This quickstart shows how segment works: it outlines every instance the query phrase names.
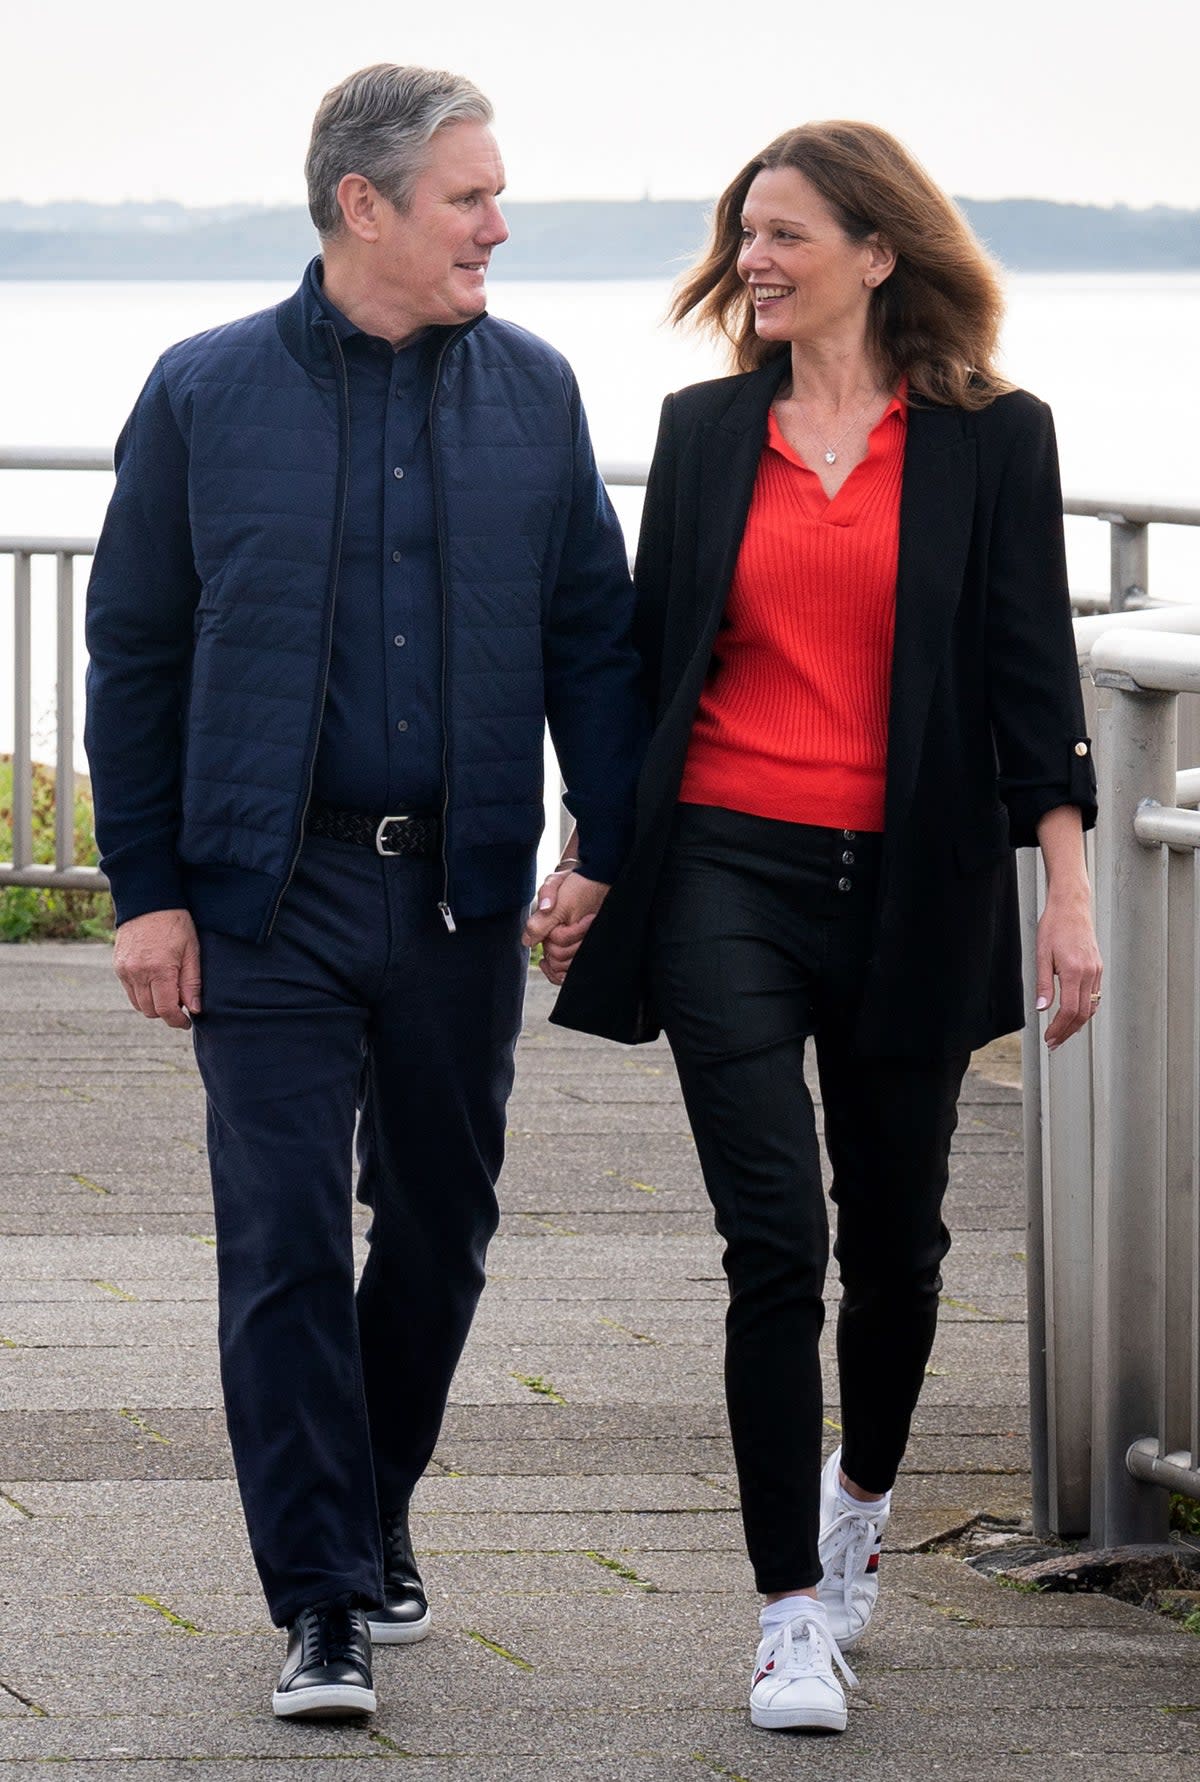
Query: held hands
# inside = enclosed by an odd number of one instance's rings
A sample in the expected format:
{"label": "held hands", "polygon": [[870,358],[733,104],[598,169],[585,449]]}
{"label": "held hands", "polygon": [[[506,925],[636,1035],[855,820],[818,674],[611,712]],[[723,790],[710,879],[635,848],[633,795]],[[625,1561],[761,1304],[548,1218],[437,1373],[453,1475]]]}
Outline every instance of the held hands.
{"label": "held hands", "polygon": [[523,943],[530,947],[541,941],[544,950],[539,968],[552,984],[562,985],[571,961],[610,888],[605,884],[582,877],[569,867],[551,872],[540,888],[523,933]]}
{"label": "held hands", "polygon": [[186,909],[153,911],[122,923],[117,931],[114,949],[114,968],[133,1008],[148,1018],[161,1018],[171,1027],[185,1029],[191,1026],[189,1015],[200,1013],[201,971],[198,939],[191,915]]}

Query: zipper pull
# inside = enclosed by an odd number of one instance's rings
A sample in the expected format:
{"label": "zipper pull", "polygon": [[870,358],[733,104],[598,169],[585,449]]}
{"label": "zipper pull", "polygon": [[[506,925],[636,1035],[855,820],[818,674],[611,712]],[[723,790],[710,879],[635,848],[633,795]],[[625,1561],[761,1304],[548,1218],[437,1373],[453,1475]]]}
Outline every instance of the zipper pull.
{"label": "zipper pull", "polygon": [[448,932],[452,934],[457,931],[456,923],[450,907],[446,901],[439,901],[438,908]]}

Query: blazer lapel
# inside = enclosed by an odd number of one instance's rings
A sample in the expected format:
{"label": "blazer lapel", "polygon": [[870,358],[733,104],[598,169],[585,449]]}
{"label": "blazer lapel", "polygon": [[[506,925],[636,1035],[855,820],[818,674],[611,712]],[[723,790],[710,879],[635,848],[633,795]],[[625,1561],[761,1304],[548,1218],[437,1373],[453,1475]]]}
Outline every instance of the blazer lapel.
{"label": "blazer lapel", "polygon": [[899,554],[890,703],[885,827],[890,834],[899,833],[914,789],[922,741],[934,684],[945,654],[962,586],[973,526],[976,469],[975,456],[960,410],[945,408],[909,410],[901,499]]}
{"label": "blazer lapel", "polygon": [[783,354],[746,379],[723,414],[704,424],[700,431],[696,557],[696,584],[697,594],[695,647],[703,650],[706,665],[727,599],[753,494],[772,399],[789,368],[789,357]]}

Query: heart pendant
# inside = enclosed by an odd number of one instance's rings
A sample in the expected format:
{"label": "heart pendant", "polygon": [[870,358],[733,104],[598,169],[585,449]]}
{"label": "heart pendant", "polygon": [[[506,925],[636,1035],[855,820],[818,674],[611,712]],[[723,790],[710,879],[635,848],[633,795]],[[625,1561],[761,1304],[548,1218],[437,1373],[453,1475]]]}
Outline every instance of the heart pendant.
{"label": "heart pendant", "polygon": [[837,454],[833,449],[827,449],[824,455],[826,463],[831,465],[835,463]]}

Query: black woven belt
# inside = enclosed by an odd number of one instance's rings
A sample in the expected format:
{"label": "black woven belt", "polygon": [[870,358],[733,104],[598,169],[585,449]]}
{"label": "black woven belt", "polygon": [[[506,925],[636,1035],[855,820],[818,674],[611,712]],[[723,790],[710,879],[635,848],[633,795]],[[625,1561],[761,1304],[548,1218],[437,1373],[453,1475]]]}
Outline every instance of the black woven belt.
{"label": "black woven belt", "polygon": [[363,813],[342,811],[314,803],[307,813],[306,832],[316,836],[374,848],[380,855],[392,857],[424,858],[436,855],[440,845],[441,826],[437,817],[420,813],[398,813],[377,818]]}

